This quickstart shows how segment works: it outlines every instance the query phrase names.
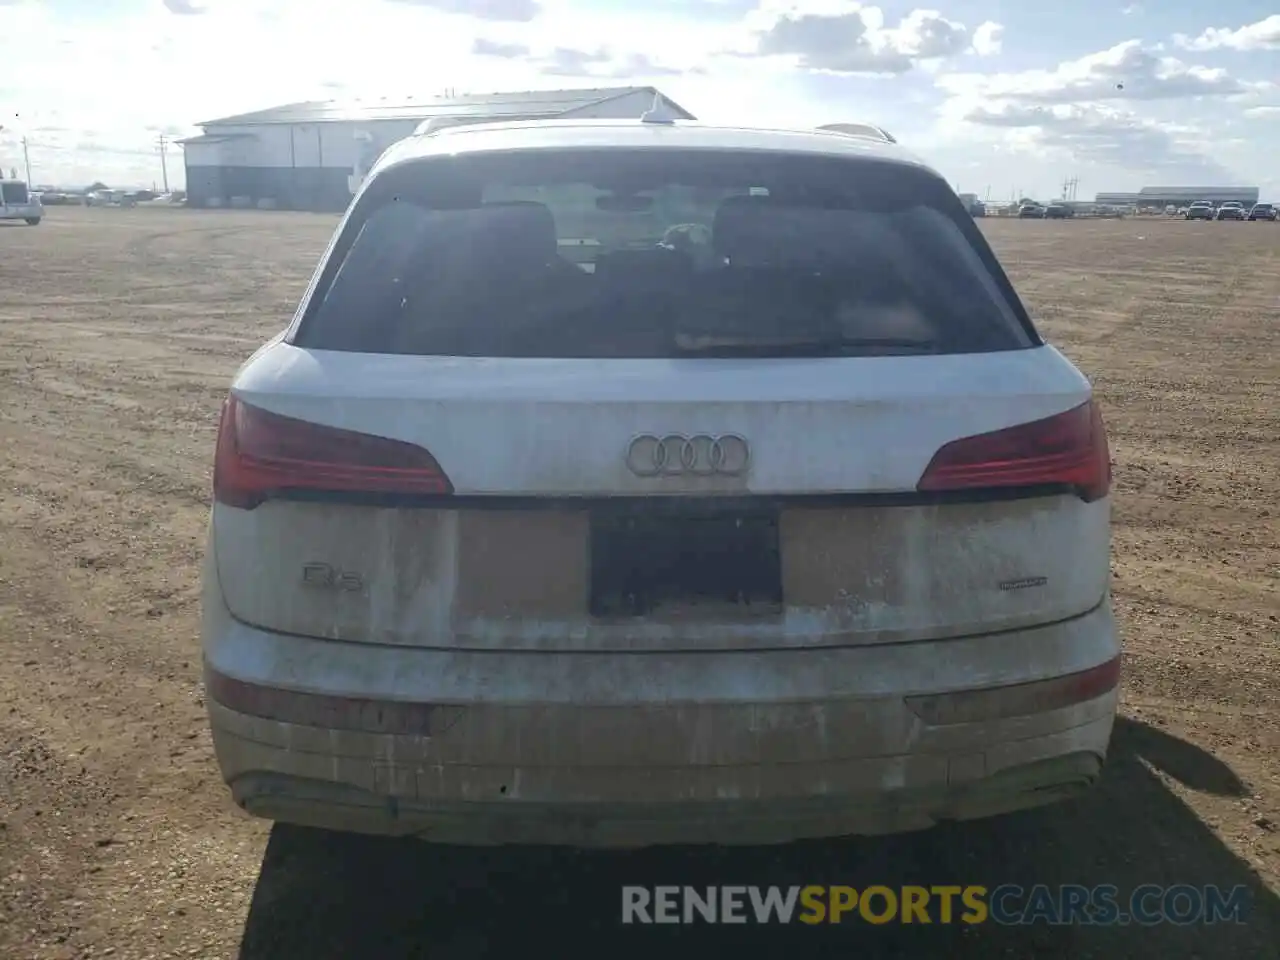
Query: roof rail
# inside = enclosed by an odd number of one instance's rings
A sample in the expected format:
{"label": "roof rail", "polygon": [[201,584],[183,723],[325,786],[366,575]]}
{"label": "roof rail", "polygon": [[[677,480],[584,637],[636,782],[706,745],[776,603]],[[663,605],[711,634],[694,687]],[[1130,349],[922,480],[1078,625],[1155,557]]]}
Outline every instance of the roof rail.
{"label": "roof rail", "polygon": [[853,136],[879,140],[883,142],[897,143],[896,139],[884,129],[876,125],[861,123],[833,123],[820,126],[816,129],[821,131],[837,133],[849,136]]}
{"label": "roof rail", "polygon": [[435,117],[421,122],[414,130],[412,136],[425,136],[433,134],[445,129],[464,126],[468,127],[495,124],[505,124],[510,123],[516,118],[506,117],[485,117],[477,118],[465,117],[461,118],[453,117]]}
{"label": "roof rail", "polygon": [[418,136],[429,135],[441,129],[455,124],[448,122],[451,118],[440,117],[436,117],[422,121],[414,130],[413,135]]}

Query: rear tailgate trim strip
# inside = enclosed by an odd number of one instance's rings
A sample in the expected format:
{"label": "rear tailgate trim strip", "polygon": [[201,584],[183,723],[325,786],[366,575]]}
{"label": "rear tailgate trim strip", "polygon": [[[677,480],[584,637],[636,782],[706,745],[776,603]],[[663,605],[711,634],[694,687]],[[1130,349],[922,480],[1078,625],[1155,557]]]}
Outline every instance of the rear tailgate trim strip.
{"label": "rear tailgate trim strip", "polygon": [[532,496],[467,494],[429,495],[373,494],[359,492],[283,489],[271,492],[271,499],[405,509],[574,510],[588,510],[605,505],[614,510],[637,509],[649,513],[666,509],[680,512],[698,504],[729,510],[769,507],[780,509],[788,507],[822,508],[863,506],[880,507],[960,504],[1013,501],[1058,496],[1075,496],[1075,491],[1068,485],[1053,484],[1030,487],[986,488],[939,492],[920,491],[795,494],[762,494],[744,497],[740,494],[717,496],[694,496],[686,494],[666,494],[606,496]]}

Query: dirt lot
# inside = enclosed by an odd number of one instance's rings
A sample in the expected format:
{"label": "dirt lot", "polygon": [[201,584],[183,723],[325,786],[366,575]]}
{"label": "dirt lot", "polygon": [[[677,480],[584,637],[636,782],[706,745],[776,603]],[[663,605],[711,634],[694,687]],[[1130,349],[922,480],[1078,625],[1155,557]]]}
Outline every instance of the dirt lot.
{"label": "dirt lot", "polygon": [[[1272,957],[1280,954],[1280,226],[1263,223],[986,221],[987,231],[1049,337],[1097,380],[1117,459],[1115,593],[1127,651],[1124,709],[1105,783],[1084,801],[1048,811],[888,840],[811,844],[775,851],[598,855],[524,851],[475,853],[352,841],[254,823],[235,811],[216,774],[203,713],[197,642],[197,564],[202,548],[216,411],[235,366],[286,322],[335,221],[321,216],[258,213],[52,209],[42,226],[0,228],[0,957],[324,957],[485,956],[508,944],[593,945],[631,951],[837,948],[860,956],[1045,957]],[[1242,927],[1070,928],[848,927],[734,935],[729,927],[651,931],[617,928],[619,883],[1115,883],[1123,892],[1143,882],[1250,886],[1253,914]]]}

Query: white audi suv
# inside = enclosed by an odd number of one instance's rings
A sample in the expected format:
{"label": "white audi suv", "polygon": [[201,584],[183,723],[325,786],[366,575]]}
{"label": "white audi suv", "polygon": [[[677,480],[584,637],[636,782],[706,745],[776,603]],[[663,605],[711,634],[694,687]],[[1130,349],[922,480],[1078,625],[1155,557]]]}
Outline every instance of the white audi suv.
{"label": "white audi suv", "polygon": [[760,131],[663,121],[496,123],[416,135],[387,150],[360,188],[286,331],[259,349],[232,380],[218,436],[203,602],[204,675],[216,757],[235,801],[251,814],[284,822],[453,843],[563,843],[585,846],[782,842],[798,838],[899,831],[1020,809],[1076,795],[1100,776],[1117,706],[1120,654],[1109,594],[1111,464],[1103,425],[1088,380],[1037,332],[986,241],[945,179],[888,139],[829,131]]}

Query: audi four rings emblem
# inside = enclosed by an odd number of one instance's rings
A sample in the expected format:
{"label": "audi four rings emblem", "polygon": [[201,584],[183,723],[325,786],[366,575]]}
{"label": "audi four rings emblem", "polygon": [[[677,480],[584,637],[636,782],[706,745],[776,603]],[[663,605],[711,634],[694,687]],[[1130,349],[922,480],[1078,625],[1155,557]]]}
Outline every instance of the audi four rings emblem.
{"label": "audi four rings emblem", "polygon": [[750,461],[750,451],[746,439],[733,433],[716,436],[701,434],[690,436],[675,434],[660,436],[646,434],[635,437],[628,446],[625,459],[627,467],[635,474],[642,477],[677,476],[737,476],[745,473]]}

